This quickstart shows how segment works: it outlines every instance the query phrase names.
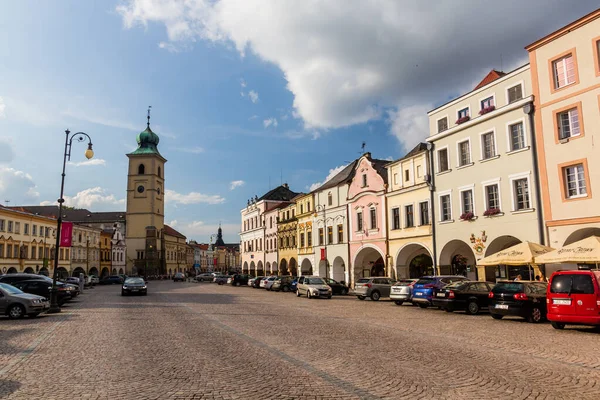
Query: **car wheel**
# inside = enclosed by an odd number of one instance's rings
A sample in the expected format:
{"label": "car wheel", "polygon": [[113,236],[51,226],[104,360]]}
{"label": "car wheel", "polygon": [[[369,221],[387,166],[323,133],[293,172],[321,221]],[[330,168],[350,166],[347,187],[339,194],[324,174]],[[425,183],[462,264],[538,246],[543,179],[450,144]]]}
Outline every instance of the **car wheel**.
{"label": "car wheel", "polygon": [[373,291],[370,297],[372,301],[379,301],[379,300],[381,296],[379,292],[377,291]]}
{"label": "car wheel", "polygon": [[532,323],[536,323],[540,322],[543,318],[542,312],[540,308],[538,307],[533,307],[533,308],[530,315],[528,319],[528,322]]}
{"label": "car wheel", "polygon": [[497,314],[491,314],[492,318],[498,320],[502,319],[503,317],[503,315]]}
{"label": "car wheel", "polygon": [[25,309],[22,305],[18,304],[17,304],[10,306],[8,310],[8,315],[10,319],[18,319],[23,318],[23,317],[25,313]]}
{"label": "car wheel", "polygon": [[561,330],[565,328],[565,324],[564,323],[554,322],[554,321],[550,323],[554,329]]}
{"label": "car wheel", "polygon": [[205,279],[201,278],[200,277],[199,282],[204,282],[204,280]]}
{"label": "car wheel", "polygon": [[417,303],[420,308],[424,308],[423,309],[428,307],[428,304],[418,303]]}
{"label": "car wheel", "polygon": [[296,290],[296,296],[298,297],[302,296],[301,295],[299,290]]}
{"label": "car wheel", "polygon": [[396,300],[394,303],[399,306],[401,306],[403,303],[403,301]]}
{"label": "car wheel", "polygon": [[467,306],[466,312],[470,315],[475,315],[479,313],[480,309],[480,308],[477,302],[473,301],[471,301]]}
{"label": "car wheel", "polygon": [[365,300],[365,296],[357,296],[359,300]]}

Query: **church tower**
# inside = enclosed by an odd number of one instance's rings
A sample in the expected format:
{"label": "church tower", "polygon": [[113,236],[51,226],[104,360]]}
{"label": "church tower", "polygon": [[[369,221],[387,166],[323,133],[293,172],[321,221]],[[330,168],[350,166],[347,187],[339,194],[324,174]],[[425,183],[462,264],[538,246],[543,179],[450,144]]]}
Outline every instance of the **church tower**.
{"label": "church tower", "polygon": [[127,185],[126,225],[127,263],[127,272],[148,275],[158,273],[160,267],[161,233],[164,227],[164,165],[167,161],[158,151],[159,136],[150,129],[150,110],[148,116],[147,128],[137,136],[138,149],[127,155],[129,162]]}

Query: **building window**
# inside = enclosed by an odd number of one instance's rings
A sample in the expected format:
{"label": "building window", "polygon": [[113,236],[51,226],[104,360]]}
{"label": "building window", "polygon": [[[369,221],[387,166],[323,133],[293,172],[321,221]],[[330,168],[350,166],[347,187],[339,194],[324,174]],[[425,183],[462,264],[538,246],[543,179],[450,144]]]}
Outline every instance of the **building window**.
{"label": "building window", "polygon": [[[36,236],[37,234],[37,225],[32,225],[32,236]],[[3,225],[2,222],[4,221],[0,221],[0,230],[5,230],[3,229]]]}
{"label": "building window", "polygon": [[508,97],[508,102],[509,104],[517,101],[523,98],[522,88],[522,84],[519,84],[514,86],[507,89]]}
{"label": "building window", "polygon": [[289,239],[291,238],[287,237],[286,238],[286,247],[289,248],[290,246],[290,241]]}
{"label": "building window", "polygon": [[498,184],[493,184],[485,186],[484,191],[485,189],[486,210],[500,210],[499,193],[499,188]]}
{"label": "building window", "polygon": [[35,260],[36,258],[36,252],[37,248],[34,246],[32,246],[31,249],[31,259]]}
{"label": "building window", "polygon": [[461,192],[461,199],[462,213],[465,214],[474,214],[473,197],[473,191],[471,190],[465,190]]}
{"label": "building window", "polygon": [[422,170],[421,165],[417,165],[416,170],[416,172],[417,178],[421,178],[422,176]]}
{"label": "building window", "polygon": [[4,258],[4,244],[0,244],[0,258]]}
{"label": "building window", "polygon": [[392,209],[392,229],[395,230],[400,229],[400,222],[399,207],[398,209],[397,207]]}
{"label": "building window", "polygon": [[482,153],[483,159],[488,159],[493,158],[496,154],[494,135],[493,131],[483,134],[481,138],[482,142]]}
{"label": "building window", "polygon": [[525,148],[525,138],[523,126],[522,122],[509,125],[510,143],[510,151],[514,151],[519,150]]}
{"label": "building window", "polygon": [[330,191],[328,194],[328,205],[331,206],[332,206],[333,202],[332,197],[332,195]]}
{"label": "building window", "polygon": [[304,233],[300,233],[300,247],[303,248],[305,247],[305,235]]}
{"label": "building window", "polygon": [[467,139],[467,141],[460,142],[458,145],[459,157],[459,166],[463,166],[467,165],[471,163],[470,152],[470,143]]}
{"label": "building window", "polygon": [[333,228],[332,226],[328,226],[327,229],[327,239],[329,245],[333,244]]}
{"label": "building window", "polygon": [[405,228],[414,227],[414,214],[413,205],[409,205],[405,206]]}
{"label": "building window", "polygon": [[286,215],[286,219],[289,220],[290,218],[290,212],[291,211],[287,210]]}
{"label": "building window", "polygon": [[13,232],[13,221],[8,221],[8,232],[11,233]]}
{"label": "building window", "polygon": [[448,118],[446,117],[442,118],[437,121],[438,133],[442,132],[448,129]]}
{"label": "building window", "polygon": [[443,221],[450,221],[452,217],[451,212],[451,204],[450,195],[448,194],[449,195],[444,195],[440,196],[440,220]]}
{"label": "building window", "polygon": [[300,204],[300,214],[303,214],[303,206],[304,205]]}
{"label": "building window", "polygon": [[340,224],[337,226],[338,230],[338,243],[343,243],[344,241],[344,233],[343,226],[344,225]]}
{"label": "building window", "polygon": [[319,246],[322,246],[324,243],[324,232],[323,228],[319,228]]}
{"label": "building window", "polygon": [[492,96],[489,97],[481,101],[480,104],[481,110],[483,110],[494,106],[494,97]]}
{"label": "building window", "polygon": [[367,185],[367,176],[368,175],[364,174],[362,176],[362,187],[366,187]]}
{"label": "building window", "polygon": [[12,258],[12,245],[8,244],[7,247],[7,251],[6,258]]}
{"label": "building window", "polygon": [[410,179],[410,172],[407,168],[407,170],[405,170],[405,180],[407,183]]}
{"label": "building window", "polygon": [[293,213],[291,215],[293,219],[295,216],[295,209],[292,209],[291,213]]}
{"label": "building window", "polygon": [[311,210],[311,204],[309,201],[307,204],[307,212],[310,212]]}
{"label": "building window", "polygon": [[362,231],[363,229],[363,213],[361,212],[357,212],[357,231]]}
{"label": "building window", "polygon": [[280,238],[280,242],[279,247],[282,248],[284,247],[284,239],[282,238]]}
{"label": "building window", "polygon": [[438,151],[438,172],[442,172],[450,170],[449,169],[448,149],[446,148]]}
{"label": "building window", "polygon": [[576,75],[574,59],[572,54],[569,54],[552,62],[553,75],[554,79],[554,88],[559,89],[568,85],[575,83],[576,79]]}
{"label": "building window", "polygon": [[600,76],[600,39],[596,39],[598,40],[595,40],[595,55],[596,71],[596,75]]}
{"label": "building window", "polygon": [[376,208],[371,208],[370,211],[370,229],[377,229]]}
{"label": "building window", "polygon": [[580,131],[579,112],[577,106],[568,110],[561,112],[557,114],[558,134],[559,140],[578,136],[580,135]]}
{"label": "building window", "polygon": [[458,119],[469,117],[469,108],[467,107],[458,111]]}
{"label": "building window", "polygon": [[420,215],[420,225],[429,225],[429,203],[427,201],[419,203]]}
{"label": "building window", "polygon": [[29,235],[29,224],[25,223],[24,226],[24,233],[25,235]]}
{"label": "building window", "polygon": [[138,175],[144,175],[145,173],[145,168],[144,164],[140,164],[138,167]]}
{"label": "building window", "polygon": [[271,215],[270,220],[270,229],[272,229],[273,225],[273,218]]}
{"label": "building window", "polygon": [[585,170],[583,164],[575,165],[563,168],[564,179],[566,191],[566,197],[570,198],[587,197],[587,188],[586,183]]}
{"label": "building window", "polygon": [[514,204],[514,211],[522,210],[530,209],[530,204],[529,183],[527,178],[522,178],[513,180]]}
{"label": "building window", "polygon": [[308,247],[312,247],[312,231],[308,231],[307,234],[307,243]]}
{"label": "building window", "polygon": [[394,185],[398,185],[398,174],[396,173],[394,173],[393,176]]}

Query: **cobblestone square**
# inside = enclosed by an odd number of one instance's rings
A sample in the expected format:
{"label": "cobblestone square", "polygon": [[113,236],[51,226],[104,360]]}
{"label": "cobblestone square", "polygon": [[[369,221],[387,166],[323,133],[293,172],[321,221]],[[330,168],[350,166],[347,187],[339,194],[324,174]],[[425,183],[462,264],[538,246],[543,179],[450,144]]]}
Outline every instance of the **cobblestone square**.
{"label": "cobblestone square", "polygon": [[11,399],[62,399],[66,398],[111,399],[426,399],[527,399],[597,398],[600,388],[600,344],[598,333],[591,328],[572,328],[558,333],[547,324],[533,325],[517,319],[494,321],[488,315],[468,316],[460,313],[450,314],[431,309],[422,310],[408,305],[399,307],[388,301],[358,301],[353,296],[335,297],[331,300],[310,300],[286,293],[276,293],[248,288],[191,283],[150,282],[148,297],[121,297],[118,286],[97,287],[87,291],[76,301],[67,305],[61,314],[16,321],[0,318],[0,397]]}

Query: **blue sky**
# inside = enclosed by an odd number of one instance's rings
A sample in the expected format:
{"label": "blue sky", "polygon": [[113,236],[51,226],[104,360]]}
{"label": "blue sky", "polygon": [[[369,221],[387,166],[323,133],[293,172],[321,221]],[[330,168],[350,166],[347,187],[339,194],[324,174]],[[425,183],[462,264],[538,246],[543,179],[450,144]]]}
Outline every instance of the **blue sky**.
{"label": "blue sky", "polygon": [[[463,1],[465,12],[451,13],[457,2],[442,1],[426,9],[415,2],[311,2],[257,1],[176,1],[148,0],[83,2],[74,0],[49,2],[3,2],[0,6],[0,173],[0,203],[10,199],[10,205],[55,202],[59,194],[60,172],[65,128],[92,135],[97,160],[84,164],[84,144],[75,145],[67,174],[66,192],[69,204],[96,210],[124,210],[127,163],[126,153],[136,148],[135,137],[145,126],[146,108],[152,104],[152,127],[160,137],[160,152],[169,160],[165,168],[167,196],[166,221],[197,241],[206,241],[221,220],[228,241],[238,241],[239,211],[250,196],[260,195],[283,180],[295,191],[306,191],[335,169],[358,157],[362,140],[376,158],[398,158],[427,135],[426,110],[470,89],[492,68],[500,68],[500,53],[505,71],[528,61],[523,46],[596,8],[593,0],[564,5],[555,0],[530,4],[509,0],[494,11],[477,1]],[[505,16],[511,16],[514,25],[493,27],[493,22],[506,21]]]}

